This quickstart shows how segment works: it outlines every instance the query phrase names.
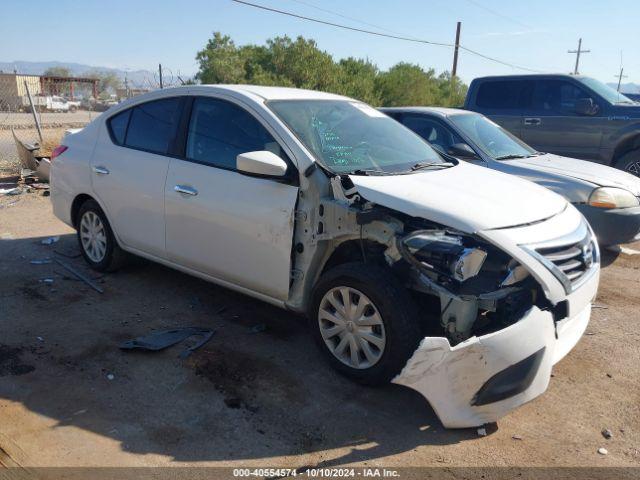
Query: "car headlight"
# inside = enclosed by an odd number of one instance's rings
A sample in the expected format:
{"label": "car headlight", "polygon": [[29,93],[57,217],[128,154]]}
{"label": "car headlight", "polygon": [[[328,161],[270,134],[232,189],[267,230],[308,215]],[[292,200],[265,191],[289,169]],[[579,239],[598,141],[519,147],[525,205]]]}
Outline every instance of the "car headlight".
{"label": "car headlight", "polygon": [[486,252],[479,248],[468,248],[464,246],[462,237],[449,234],[441,230],[425,230],[413,233],[403,239],[402,243],[405,250],[410,255],[424,268],[450,277],[462,282],[478,274],[487,256]]}
{"label": "car headlight", "polygon": [[591,206],[601,208],[626,208],[638,206],[640,203],[637,197],[633,195],[630,191],[620,188],[606,187],[594,189],[589,198],[588,203]]}

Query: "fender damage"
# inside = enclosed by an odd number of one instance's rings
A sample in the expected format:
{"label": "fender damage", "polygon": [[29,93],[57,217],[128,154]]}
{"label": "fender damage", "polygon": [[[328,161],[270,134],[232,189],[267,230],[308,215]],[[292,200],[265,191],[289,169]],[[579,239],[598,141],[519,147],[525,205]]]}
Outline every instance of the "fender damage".
{"label": "fender damage", "polygon": [[[403,369],[391,382],[417,390],[432,406],[446,428],[472,427],[495,421],[510,411],[542,394],[548,386],[552,366],[578,343],[589,321],[591,300],[595,295],[598,282],[598,266],[591,266],[582,288],[568,296],[554,276],[518,247],[517,240],[524,233],[516,228],[513,242],[505,249],[497,239],[505,236],[504,230],[479,234],[466,233],[422,218],[417,218],[368,201],[347,178],[333,177],[331,181],[331,191],[324,195],[317,209],[304,215],[305,249],[324,249],[324,260],[316,265],[316,278],[333,251],[349,241],[359,244],[363,261],[383,261],[417,296],[430,299],[420,309],[425,336]],[[561,223],[569,230],[578,228],[584,220],[572,209],[561,211],[552,217],[551,224]],[[522,258],[516,258],[515,251],[523,252]],[[406,240],[419,237],[418,244]],[[299,263],[300,271],[308,267]]]}

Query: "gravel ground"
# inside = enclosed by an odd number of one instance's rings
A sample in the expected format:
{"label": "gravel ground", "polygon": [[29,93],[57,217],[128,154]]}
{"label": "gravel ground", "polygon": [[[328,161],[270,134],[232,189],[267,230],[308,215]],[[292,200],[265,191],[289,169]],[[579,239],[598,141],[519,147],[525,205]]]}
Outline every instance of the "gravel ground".
{"label": "gravel ground", "polygon": [[[429,406],[417,393],[394,384],[377,390],[356,385],[334,373],[322,359],[300,318],[265,304],[149,262],[137,260],[118,273],[101,276],[87,269],[79,256],[73,231],[53,217],[48,198],[32,193],[0,198],[0,464],[26,466],[139,466],[328,467],[348,465],[396,467],[427,466],[445,468],[451,478],[463,478],[452,467],[603,466],[640,467],[640,331],[638,327],[640,255],[605,253],[600,291],[587,334],[567,357],[556,365],[548,392],[489,427],[487,436],[480,438],[475,430],[444,430]],[[125,353],[116,348],[119,342],[154,330],[187,325],[207,326],[217,329],[212,341],[187,360],[180,360],[178,346],[156,353]],[[31,265],[30,259],[58,258],[94,279],[105,290],[102,295],[75,280],[57,264]],[[56,234],[61,239],[49,247],[39,240]],[[607,441],[600,432],[609,428],[614,436]],[[600,447],[608,449],[608,455],[597,454]]]}

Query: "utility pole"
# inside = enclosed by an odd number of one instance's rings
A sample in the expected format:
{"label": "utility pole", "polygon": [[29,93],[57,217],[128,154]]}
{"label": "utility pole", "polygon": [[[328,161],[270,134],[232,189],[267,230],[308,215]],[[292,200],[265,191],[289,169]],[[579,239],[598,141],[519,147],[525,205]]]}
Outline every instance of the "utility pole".
{"label": "utility pole", "polygon": [[163,81],[162,70],[162,66],[163,65],[159,64],[159,83],[160,89],[163,89]]}
{"label": "utility pole", "polygon": [[458,57],[460,38],[461,26],[461,22],[458,21],[457,24],[455,41],[454,56],[453,60],[452,75],[451,73],[452,80],[457,74],[457,69]]}
{"label": "utility pole", "polygon": [[615,76],[619,78],[618,79],[617,91],[620,92],[621,82],[621,81],[623,78],[627,78],[627,75],[623,75],[623,72],[624,70],[622,66],[618,75]]}
{"label": "utility pole", "polygon": [[577,50],[569,50],[568,53],[572,54],[576,54],[576,60],[574,72],[574,75],[578,75],[579,71],[579,67],[580,55],[583,53],[590,53],[590,50],[582,50],[581,47],[582,40],[580,37]]}

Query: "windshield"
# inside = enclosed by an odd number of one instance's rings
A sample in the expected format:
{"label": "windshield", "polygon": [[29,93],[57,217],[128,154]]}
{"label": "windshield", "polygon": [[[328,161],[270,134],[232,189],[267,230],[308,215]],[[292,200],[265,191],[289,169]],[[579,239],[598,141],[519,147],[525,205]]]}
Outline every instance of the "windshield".
{"label": "windshield", "polygon": [[318,162],[334,173],[338,174],[345,173],[379,174],[405,172],[409,171],[418,164],[448,165],[435,151],[431,146],[411,131],[386,115],[365,104],[354,101],[332,100],[279,100],[266,103],[313,154]]}
{"label": "windshield", "polygon": [[583,84],[590,88],[607,101],[612,104],[625,103],[634,104],[634,102],[623,94],[596,79],[588,77],[575,77]]}
{"label": "windshield", "polygon": [[448,117],[451,122],[464,134],[472,140],[480,149],[493,158],[497,160],[503,160],[517,158],[524,158],[536,155],[536,151],[484,116],[475,114],[456,114]]}

